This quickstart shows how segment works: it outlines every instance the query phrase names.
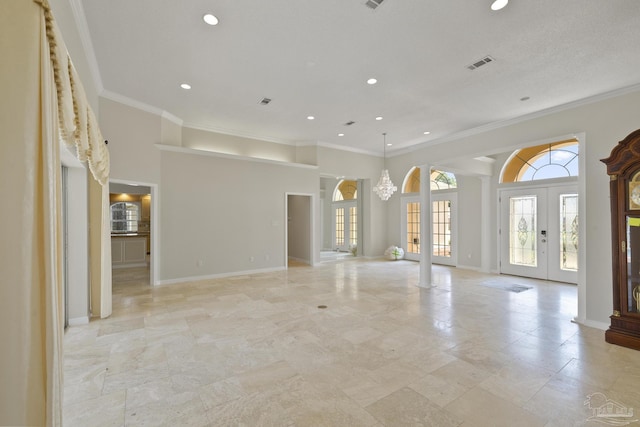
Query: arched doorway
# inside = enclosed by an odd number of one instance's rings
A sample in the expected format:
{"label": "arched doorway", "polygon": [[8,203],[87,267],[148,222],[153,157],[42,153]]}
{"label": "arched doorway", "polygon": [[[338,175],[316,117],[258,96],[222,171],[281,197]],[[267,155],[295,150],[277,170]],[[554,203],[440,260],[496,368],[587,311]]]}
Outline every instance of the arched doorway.
{"label": "arched doorway", "polygon": [[357,252],[358,238],[358,220],[357,197],[357,180],[344,180],[339,181],[334,190],[332,200],[332,249],[343,252],[351,252],[355,254]]}
{"label": "arched doorway", "polygon": [[503,273],[571,283],[577,283],[578,277],[578,168],[579,146],[577,138],[529,147],[515,151],[506,162],[501,172],[499,195],[500,229],[500,272]]}
{"label": "arched doorway", "polygon": [[[432,262],[447,265],[457,265],[457,211],[457,182],[454,173],[431,169],[430,181],[432,208]],[[405,248],[405,258],[418,261],[420,257],[420,202],[419,198],[420,186],[420,167],[414,167],[406,174],[402,189],[402,240],[401,245]]]}

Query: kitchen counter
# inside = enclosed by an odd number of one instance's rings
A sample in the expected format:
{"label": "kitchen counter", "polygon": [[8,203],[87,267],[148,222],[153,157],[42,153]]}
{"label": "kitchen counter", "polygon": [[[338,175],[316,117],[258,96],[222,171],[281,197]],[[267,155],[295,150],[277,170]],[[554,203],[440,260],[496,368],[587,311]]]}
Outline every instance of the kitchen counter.
{"label": "kitchen counter", "polygon": [[117,233],[111,235],[111,244],[112,266],[114,268],[145,266],[147,265],[146,257],[147,253],[147,241],[149,233]]}

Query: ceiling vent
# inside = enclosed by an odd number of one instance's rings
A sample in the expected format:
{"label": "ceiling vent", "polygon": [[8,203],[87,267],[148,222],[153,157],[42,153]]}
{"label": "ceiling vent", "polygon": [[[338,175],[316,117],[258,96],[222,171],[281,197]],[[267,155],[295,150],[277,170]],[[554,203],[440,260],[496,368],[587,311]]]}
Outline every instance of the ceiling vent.
{"label": "ceiling vent", "polygon": [[487,56],[467,66],[468,70],[474,70],[484,65],[494,61],[494,60],[491,56]]}
{"label": "ceiling vent", "polygon": [[366,6],[373,10],[374,10],[383,3],[384,0],[367,0],[365,3]]}
{"label": "ceiling vent", "polygon": [[272,99],[264,97],[266,98],[262,98],[259,102],[260,105],[267,105],[272,101],[270,100]]}
{"label": "ceiling vent", "polygon": [[349,121],[344,124],[346,126],[350,126],[356,123],[354,122],[356,121]]}

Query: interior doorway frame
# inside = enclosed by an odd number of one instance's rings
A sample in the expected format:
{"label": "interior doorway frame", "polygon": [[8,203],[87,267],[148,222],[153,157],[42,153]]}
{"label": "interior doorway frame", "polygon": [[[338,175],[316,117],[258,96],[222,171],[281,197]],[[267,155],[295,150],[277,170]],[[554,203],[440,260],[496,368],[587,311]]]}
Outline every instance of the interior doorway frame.
{"label": "interior doorway frame", "polygon": [[284,233],[284,268],[288,269],[289,265],[288,261],[289,253],[289,247],[288,242],[289,232],[288,228],[289,220],[289,196],[294,196],[309,197],[309,229],[307,230],[309,239],[310,266],[315,266],[317,263],[317,258],[320,254],[316,254],[315,236],[316,222],[316,195],[312,193],[285,192],[284,203],[284,218],[283,225]]}
{"label": "interior doorway frame", "polygon": [[150,273],[150,278],[149,282],[150,286],[156,286],[160,284],[159,279],[158,281],[159,275],[158,269],[160,264],[159,260],[160,256],[159,247],[160,247],[159,228],[159,205],[158,201],[159,197],[158,185],[153,183],[129,180],[113,179],[109,178],[109,183],[139,186],[145,186],[150,188],[151,195],[150,212],[151,223],[150,230],[150,241],[151,251],[149,271]]}

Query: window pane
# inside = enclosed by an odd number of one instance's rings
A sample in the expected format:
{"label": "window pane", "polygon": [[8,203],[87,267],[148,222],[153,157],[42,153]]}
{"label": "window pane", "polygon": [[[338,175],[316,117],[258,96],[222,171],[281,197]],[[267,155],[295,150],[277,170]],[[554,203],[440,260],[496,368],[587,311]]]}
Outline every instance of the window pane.
{"label": "window pane", "polygon": [[560,243],[561,247],[560,254],[560,265],[562,270],[577,271],[578,267],[578,194],[564,194],[560,196],[560,224],[561,230]]}
{"label": "window pane", "polygon": [[418,202],[407,203],[407,253],[420,254],[420,247],[419,243],[420,235],[420,203]]}
{"label": "window pane", "polygon": [[536,226],[537,222],[536,213],[536,204],[537,200],[536,196],[526,196],[510,198],[510,210],[509,245],[510,263],[515,265],[532,266],[537,266],[536,240]]}
{"label": "window pane", "polygon": [[451,257],[451,229],[450,225],[451,209],[451,201],[445,200],[433,202],[432,221],[433,219],[433,255],[441,257]]}
{"label": "window pane", "polygon": [[336,217],[335,242],[336,246],[340,247],[344,245],[345,240],[344,231],[344,208],[337,208],[335,212]]}

